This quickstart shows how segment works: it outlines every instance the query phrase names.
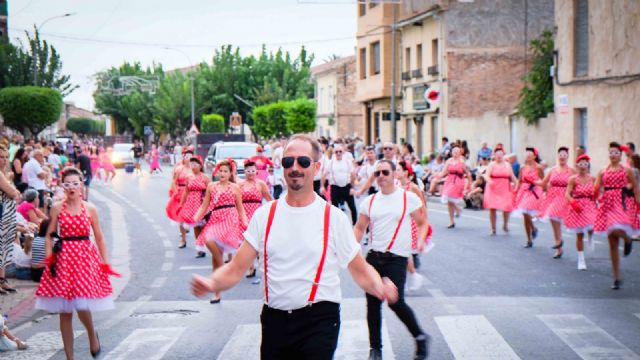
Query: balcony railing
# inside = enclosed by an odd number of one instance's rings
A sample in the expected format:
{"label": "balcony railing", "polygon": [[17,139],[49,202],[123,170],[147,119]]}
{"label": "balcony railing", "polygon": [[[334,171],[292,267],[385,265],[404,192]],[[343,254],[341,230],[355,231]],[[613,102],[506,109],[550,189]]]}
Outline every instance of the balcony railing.
{"label": "balcony railing", "polygon": [[434,65],[429,67],[428,67],[427,71],[428,75],[430,75],[434,76],[439,74],[439,72],[438,65]]}
{"label": "balcony railing", "polygon": [[401,77],[402,80],[409,80],[411,79],[410,72],[408,71],[404,72],[402,72]]}
{"label": "balcony railing", "polygon": [[413,78],[422,78],[423,76],[421,69],[416,69],[411,72]]}

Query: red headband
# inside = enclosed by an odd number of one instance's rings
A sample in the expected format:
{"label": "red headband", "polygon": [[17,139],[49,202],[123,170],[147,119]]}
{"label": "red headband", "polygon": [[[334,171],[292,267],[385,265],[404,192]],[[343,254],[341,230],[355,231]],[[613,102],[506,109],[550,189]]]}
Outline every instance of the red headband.
{"label": "red headband", "polygon": [[408,161],[404,160],[405,165],[407,169],[409,176],[413,175],[414,173],[412,167],[412,166]]}
{"label": "red headband", "polygon": [[630,152],[631,149],[626,145],[622,144],[624,145],[620,145],[620,150],[626,153]]}
{"label": "red headband", "polygon": [[[235,174],[236,172],[235,162],[232,158],[228,158],[224,160],[226,160],[229,162],[231,169],[232,174]],[[221,162],[219,162],[215,167],[213,171],[213,176],[217,176],[216,175],[218,172],[221,165]]]}
{"label": "red headband", "polygon": [[576,163],[584,160],[585,161],[590,162],[591,159],[590,158],[587,154],[585,154],[578,156],[578,157],[576,161]]}

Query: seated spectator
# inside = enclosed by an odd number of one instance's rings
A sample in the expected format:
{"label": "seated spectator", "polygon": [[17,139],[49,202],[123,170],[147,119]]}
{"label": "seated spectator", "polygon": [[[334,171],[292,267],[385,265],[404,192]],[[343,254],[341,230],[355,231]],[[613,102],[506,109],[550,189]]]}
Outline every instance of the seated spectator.
{"label": "seated spectator", "polygon": [[445,163],[443,155],[437,155],[435,162],[429,166],[428,165],[427,171],[428,169],[427,183],[429,186],[428,192],[432,194],[432,195],[439,191],[439,187],[443,184],[445,180],[444,178],[440,178],[439,174],[443,171]]}
{"label": "seated spectator", "polygon": [[477,179],[478,176],[484,176],[486,173],[488,166],[489,162],[489,158],[487,157],[482,157],[478,162],[478,163],[475,169],[471,170],[474,179]]}
{"label": "seated spectator", "polygon": [[17,236],[13,246],[13,263],[5,268],[7,278],[15,278],[21,280],[31,280],[31,251],[34,238],[34,234],[25,234],[23,243],[21,245],[21,240]]}
{"label": "seated spectator", "polygon": [[3,352],[18,350],[26,350],[28,347],[26,343],[19,339],[11,333],[9,329],[5,324],[5,318],[2,316],[0,316],[0,353]]}
{"label": "seated spectator", "polygon": [[470,209],[479,210],[483,208],[483,199],[486,182],[485,178],[482,176],[477,176],[477,179],[473,182],[472,188],[470,192],[466,194],[465,199],[465,208]]}
{"label": "seated spectator", "polygon": [[46,267],[45,262],[46,253],[45,242],[46,233],[49,225],[49,220],[44,220],[40,225],[39,231],[34,238],[32,243],[31,252],[31,279],[36,282],[39,282]]}
{"label": "seated spectator", "polygon": [[17,211],[27,220],[32,223],[38,224],[47,217],[38,207],[39,199],[39,195],[37,191],[33,189],[27,189],[23,194],[23,202],[17,207]]}

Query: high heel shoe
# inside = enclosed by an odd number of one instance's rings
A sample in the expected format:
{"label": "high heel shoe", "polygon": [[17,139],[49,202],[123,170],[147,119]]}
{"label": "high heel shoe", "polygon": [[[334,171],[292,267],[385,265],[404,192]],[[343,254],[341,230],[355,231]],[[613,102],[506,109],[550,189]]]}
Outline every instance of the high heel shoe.
{"label": "high heel shoe", "polygon": [[612,290],[619,290],[621,288],[622,284],[622,280],[615,280],[612,286],[611,287]]}
{"label": "high heel shoe", "polygon": [[98,341],[98,350],[94,352],[95,351],[90,350],[91,357],[95,359],[96,358],[100,355],[101,351],[101,344],[100,342],[98,333],[96,333],[96,337]]}
{"label": "high heel shoe", "polygon": [[451,229],[455,228],[455,223],[450,224],[447,228],[447,229]]}
{"label": "high heel shoe", "polygon": [[561,241],[560,244],[552,246],[552,249],[556,250],[562,248],[563,246],[563,241]]}
{"label": "high heel shoe", "polygon": [[247,278],[252,278],[256,276],[256,269],[253,269],[250,273],[245,276]]}
{"label": "high heel shoe", "polygon": [[624,251],[623,253],[625,257],[631,254],[632,250],[633,240],[629,240],[628,242],[625,242],[624,247]]}
{"label": "high heel shoe", "polygon": [[213,298],[210,300],[210,304],[217,304],[221,302],[221,297],[217,297],[219,298]]}
{"label": "high heel shoe", "polygon": [[559,252],[555,252],[557,253],[553,256],[553,259],[561,259],[563,254],[563,252],[561,248],[558,248]]}
{"label": "high heel shoe", "polygon": [[533,242],[531,241],[527,241],[527,242],[524,246],[524,248],[532,248],[533,246]]}
{"label": "high heel shoe", "polygon": [[538,234],[538,230],[537,227],[534,227],[531,234],[533,239],[535,240],[536,239]]}
{"label": "high heel shoe", "polygon": [[206,257],[206,253],[201,251],[198,251],[195,257],[196,258],[202,258]]}
{"label": "high heel shoe", "polygon": [[186,241],[180,241],[178,248],[181,249],[186,248],[187,244]]}
{"label": "high heel shoe", "polygon": [[496,236],[496,230],[491,230],[489,234],[489,236]]}

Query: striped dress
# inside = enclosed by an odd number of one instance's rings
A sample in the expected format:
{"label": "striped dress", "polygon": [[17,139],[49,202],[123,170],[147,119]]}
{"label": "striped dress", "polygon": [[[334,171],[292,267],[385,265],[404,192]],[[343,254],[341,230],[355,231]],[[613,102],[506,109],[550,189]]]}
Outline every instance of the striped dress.
{"label": "striped dress", "polygon": [[16,205],[15,200],[11,198],[4,192],[0,191],[0,205],[2,209],[0,224],[0,268],[5,269],[12,261],[13,244],[16,237]]}

